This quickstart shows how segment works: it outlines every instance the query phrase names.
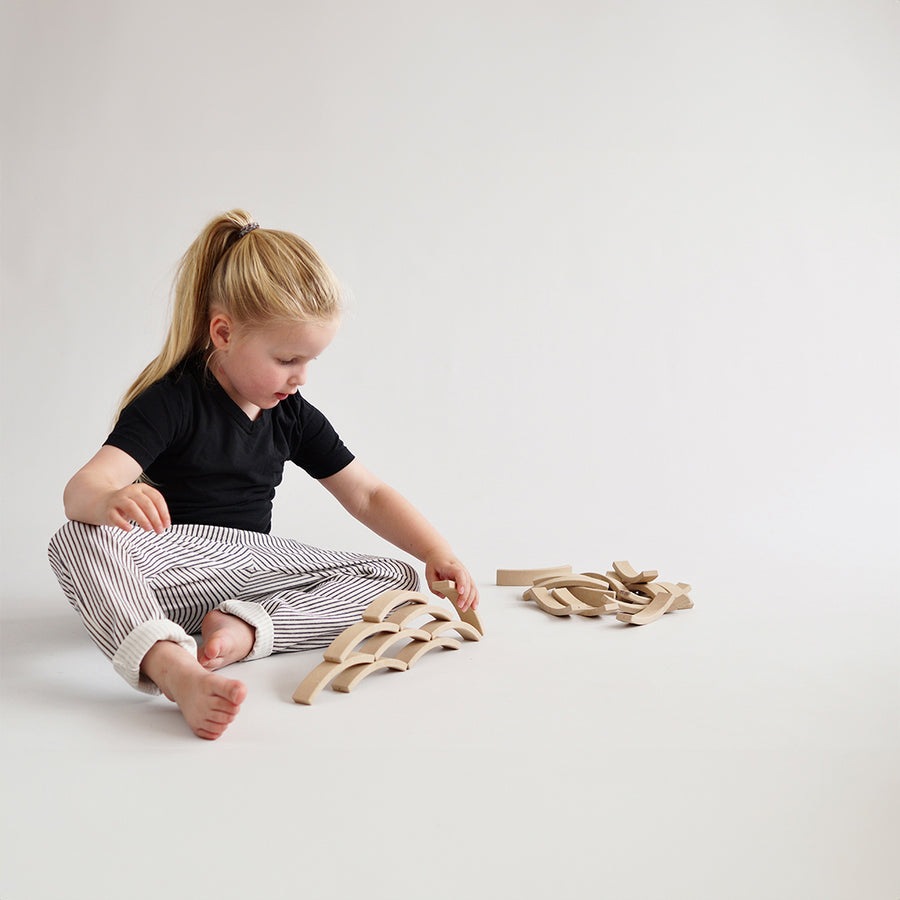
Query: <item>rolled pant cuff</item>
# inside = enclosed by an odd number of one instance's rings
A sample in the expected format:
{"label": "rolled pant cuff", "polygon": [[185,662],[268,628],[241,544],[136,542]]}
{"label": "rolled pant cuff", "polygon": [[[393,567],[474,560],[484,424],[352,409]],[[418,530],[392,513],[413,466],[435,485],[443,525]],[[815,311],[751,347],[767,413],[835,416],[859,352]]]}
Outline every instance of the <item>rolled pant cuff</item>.
{"label": "rolled pant cuff", "polygon": [[274,627],[270,616],[262,606],[256,602],[231,599],[220,604],[218,610],[238,617],[255,629],[255,641],[250,653],[243,659],[246,661],[265,657],[272,654],[274,645]]}
{"label": "rolled pant cuff", "polygon": [[196,658],[197,648],[196,641],[180,626],[168,620],[160,619],[146,622],[138,626],[125,638],[112,658],[114,668],[132,688],[150,694],[162,693],[157,685],[144,675],[140,669],[144,656],[157,641],[168,640],[178,644],[189,652]]}

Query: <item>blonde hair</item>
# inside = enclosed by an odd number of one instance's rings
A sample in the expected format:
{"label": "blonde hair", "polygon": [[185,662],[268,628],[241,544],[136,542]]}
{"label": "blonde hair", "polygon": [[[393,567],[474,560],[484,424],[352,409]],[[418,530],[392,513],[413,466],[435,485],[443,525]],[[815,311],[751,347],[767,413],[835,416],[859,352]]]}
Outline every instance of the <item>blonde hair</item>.
{"label": "blonde hair", "polygon": [[302,238],[288,232],[260,228],[246,211],[234,208],[209,222],[181,259],[174,282],[172,321],[161,352],[141,373],[125,394],[117,412],[117,417],[125,407],[151,385],[165,376],[190,355],[203,352],[210,345],[209,324],[213,311],[227,313],[239,326],[253,328],[282,323],[331,321],[341,313],[341,295],[336,278],[314,248]]}

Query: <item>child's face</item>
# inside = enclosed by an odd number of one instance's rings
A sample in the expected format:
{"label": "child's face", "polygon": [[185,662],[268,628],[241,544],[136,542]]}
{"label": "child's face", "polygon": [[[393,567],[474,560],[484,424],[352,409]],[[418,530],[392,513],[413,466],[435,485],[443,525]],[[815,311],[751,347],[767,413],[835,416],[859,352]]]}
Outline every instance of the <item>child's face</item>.
{"label": "child's face", "polygon": [[323,324],[308,323],[251,329],[236,327],[226,315],[216,315],[210,323],[210,332],[216,351],[211,367],[218,381],[234,402],[253,420],[261,409],[272,408],[306,383],[309,364],[328,346],[336,334],[340,324],[337,319]]}

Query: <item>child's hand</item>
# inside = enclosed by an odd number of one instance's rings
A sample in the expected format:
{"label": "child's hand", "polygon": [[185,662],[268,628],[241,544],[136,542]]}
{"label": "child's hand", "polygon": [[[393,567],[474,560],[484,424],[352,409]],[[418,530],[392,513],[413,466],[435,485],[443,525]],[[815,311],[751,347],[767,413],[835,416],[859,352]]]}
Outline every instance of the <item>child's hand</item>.
{"label": "child's hand", "polygon": [[126,531],[132,530],[132,521],[145,531],[153,531],[160,535],[172,523],[164,497],[156,488],[144,483],[134,483],[112,493],[106,503],[106,524],[114,526]]}
{"label": "child's hand", "polygon": [[[451,580],[455,582],[459,595],[456,606],[462,611],[469,609],[477,609],[479,604],[479,595],[477,587],[466,567],[458,560],[451,556],[440,555],[435,557],[429,557],[426,561],[426,581],[430,585],[436,581]],[[433,592],[440,596],[445,596],[437,592]]]}

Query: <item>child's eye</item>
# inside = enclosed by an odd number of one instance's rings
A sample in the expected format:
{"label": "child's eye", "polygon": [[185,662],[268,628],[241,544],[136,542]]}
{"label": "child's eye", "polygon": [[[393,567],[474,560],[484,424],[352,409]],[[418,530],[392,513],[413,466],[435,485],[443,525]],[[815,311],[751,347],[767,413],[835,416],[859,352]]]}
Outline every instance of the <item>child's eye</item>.
{"label": "child's eye", "polygon": [[279,359],[278,361],[280,365],[285,365],[285,366],[294,364],[297,360],[295,359],[285,360]]}

